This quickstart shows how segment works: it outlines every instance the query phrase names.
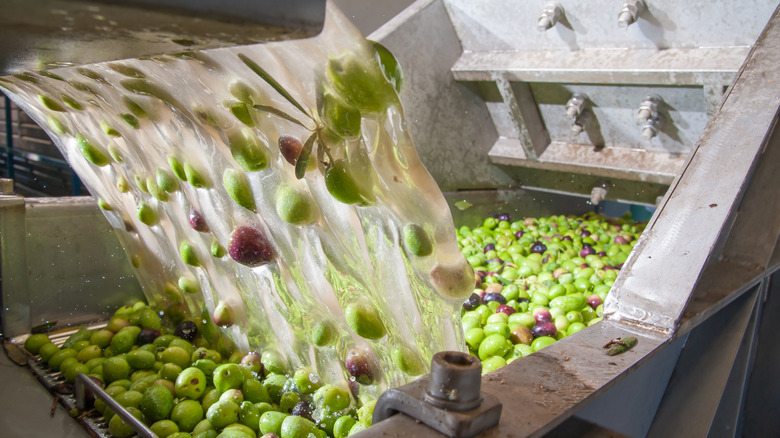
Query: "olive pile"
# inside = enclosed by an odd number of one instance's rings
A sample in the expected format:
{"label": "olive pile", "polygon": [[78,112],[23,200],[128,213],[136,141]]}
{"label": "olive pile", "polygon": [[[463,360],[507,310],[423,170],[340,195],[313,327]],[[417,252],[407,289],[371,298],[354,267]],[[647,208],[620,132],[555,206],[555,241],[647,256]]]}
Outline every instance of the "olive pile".
{"label": "olive pile", "polygon": [[555,216],[512,221],[508,213],[486,218],[477,228],[461,227],[457,232],[459,247],[476,272],[476,289],[463,305],[462,323],[469,352],[481,359],[484,373],[492,371],[518,358],[532,353],[601,320],[603,302],[644,226],[627,218],[610,219],[594,214],[579,216]]}
{"label": "olive pile", "polygon": [[[78,374],[84,373],[103,386],[108,394],[148,426],[158,437],[187,438],[255,438],[260,436],[285,438],[328,437],[341,438],[370,426],[374,403],[367,403],[357,410],[349,388],[323,383],[317,374],[304,367],[294,370],[287,369],[282,358],[272,351],[241,353],[222,343],[211,344],[202,333],[210,324],[185,321],[171,329],[165,318],[144,303],[118,309],[104,329],[79,329],[59,348],[44,334],[31,335],[23,346],[32,354],[37,355],[54,372],[60,372],[67,383],[73,383]],[[131,427],[100,400],[94,400],[94,410],[103,416],[113,437],[120,438],[136,435]]]}

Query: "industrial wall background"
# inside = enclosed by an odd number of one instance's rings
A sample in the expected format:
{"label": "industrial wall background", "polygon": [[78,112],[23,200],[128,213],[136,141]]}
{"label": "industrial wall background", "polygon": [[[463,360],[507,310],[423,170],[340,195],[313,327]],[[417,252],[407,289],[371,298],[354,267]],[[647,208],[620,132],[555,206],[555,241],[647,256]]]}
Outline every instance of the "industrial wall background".
{"label": "industrial wall background", "polygon": [[[403,98],[410,129],[422,159],[452,204],[465,199],[475,206],[463,212],[452,208],[457,223],[466,224],[499,210],[527,216],[583,212],[613,202],[656,208],[647,228],[610,293],[602,322],[483,377],[482,390],[504,404],[500,422],[483,436],[777,436],[780,430],[780,352],[775,335],[780,329],[780,252],[777,244],[780,237],[780,146],[775,128],[780,106],[780,18],[777,1],[633,0],[510,1],[421,0],[400,11],[409,2],[392,4],[381,28],[368,23],[363,30],[395,52],[408,78]],[[17,194],[0,198],[0,227],[2,259],[3,335],[11,337],[26,334],[35,320],[71,318],[74,324],[96,319],[115,298],[97,294],[84,304],[84,283],[101,286],[120,284],[130,294],[142,295],[129,274],[123,251],[90,198],[32,199],[44,193],[58,197],[83,193],[81,185],[39,128],[5,100],[2,122],[2,170],[15,179]],[[60,410],[52,423],[16,420],[49,404],[51,399],[27,374],[3,362],[0,385],[29,395],[22,400],[0,399],[0,425],[13,436],[87,436]],[[406,414],[397,414],[371,427],[360,436],[398,435],[434,436],[438,433]],[[640,339],[635,349],[614,358],[602,354],[604,342],[628,334]],[[348,15],[376,17],[374,7],[348,0],[338,2]],[[79,246],[85,235],[91,236],[88,250]]]}

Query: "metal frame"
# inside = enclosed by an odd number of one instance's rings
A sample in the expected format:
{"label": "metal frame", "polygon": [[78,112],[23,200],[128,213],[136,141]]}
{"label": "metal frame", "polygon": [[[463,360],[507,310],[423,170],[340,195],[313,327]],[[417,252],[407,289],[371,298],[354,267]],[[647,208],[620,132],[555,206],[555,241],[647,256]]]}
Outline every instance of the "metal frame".
{"label": "metal frame", "polygon": [[[604,321],[483,377],[482,389],[498,398],[506,411],[519,414],[503,416],[499,425],[484,436],[543,436],[590,404],[590,412],[598,412],[612,390],[624,399],[634,396],[634,389],[620,383],[660,360],[667,380],[657,374],[652,382],[653,400],[642,412],[628,411],[622,420],[641,423],[644,430],[626,431],[648,436],[699,436],[719,434],[734,436],[740,428],[750,376],[757,349],[765,348],[771,340],[757,335],[769,279],[780,268],[777,242],[780,235],[780,177],[775,170],[780,147],[780,133],[774,130],[780,106],[780,70],[780,13],[776,11],[746,60],[729,92],[647,227],[606,301]],[[430,436],[431,430],[404,415],[396,415],[363,432],[363,436],[380,436],[401,430],[412,436]],[[633,335],[640,340],[635,348],[617,357],[605,356],[601,346],[611,338]],[[602,427],[618,429],[614,419],[605,418]],[[776,313],[762,317],[776,319]]]}

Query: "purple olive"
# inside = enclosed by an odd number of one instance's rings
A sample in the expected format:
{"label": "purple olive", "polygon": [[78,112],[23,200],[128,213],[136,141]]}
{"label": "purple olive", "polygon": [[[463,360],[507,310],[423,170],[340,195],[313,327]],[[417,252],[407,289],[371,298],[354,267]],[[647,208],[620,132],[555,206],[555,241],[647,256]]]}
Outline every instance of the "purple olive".
{"label": "purple olive", "polygon": [[531,249],[531,253],[536,253],[543,254],[547,249],[547,247],[542,243],[538,241],[537,241],[532,245]]}
{"label": "purple olive", "polygon": [[594,249],[589,245],[586,244],[580,252],[580,257],[585,257],[596,253]]}
{"label": "purple olive", "polygon": [[480,277],[482,279],[486,278],[488,275],[488,273],[484,271],[480,270],[476,271],[475,272],[476,276]]}
{"label": "purple olive", "polygon": [[530,345],[534,337],[532,331],[526,326],[521,324],[515,327],[511,330],[510,337],[510,341],[514,344],[523,344]]}
{"label": "purple olive", "polygon": [[193,342],[198,333],[198,329],[196,324],[192,321],[184,321],[178,324],[174,332],[174,335],[188,341],[189,342]]}
{"label": "purple olive", "polygon": [[580,235],[582,236],[580,237],[588,237],[592,234],[587,230],[582,230]]}
{"label": "purple olive", "polygon": [[203,217],[200,212],[192,208],[189,213],[188,220],[191,227],[195,230],[199,232],[209,232],[210,230],[208,225]]}
{"label": "purple olive", "polygon": [[143,345],[152,343],[155,339],[161,335],[161,332],[155,329],[151,328],[145,328],[140,331],[137,338],[136,343],[139,345]]}
{"label": "purple olive", "polygon": [[488,260],[488,263],[497,263],[502,264],[505,262],[500,258],[496,257]]}
{"label": "purple olive", "polygon": [[537,323],[549,322],[553,319],[549,310],[543,307],[539,307],[535,309],[532,314]]}
{"label": "purple olive", "polygon": [[500,304],[506,304],[506,299],[502,294],[493,292],[489,292],[484,295],[482,299],[484,303],[487,303],[491,301],[495,301],[499,303]]}
{"label": "purple olive", "polygon": [[488,244],[484,246],[483,251],[485,253],[489,252],[487,251],[492,251],[496,249],[495,244],[491,243],[488,243]]}
{"label": "purple olive", "polygon": [[499,215],[498,213],[497,219],[500,221],[507,221],[507,222],[511,221],[511,216],[507,213],[500,213]]}
{"label": "purple olive", "polygon": [[360,384],[354,380],[352,379],[348,379],[347,382],[348,388],[354,399],[359,399],[360,388]]}
{"label": "purple olive", "polygon": [[496,313],[504,313],[508,315],[512,315],[516,312],[514,308],[510,306],[505,304],[500,304],[496,310]]}
{"label": "purple olive", "polygon": [[519,239],[524,235],[524,231],[520,230],[518,230],[515,234],[515,238],[518,239]]}
{"label": "purple olive", "polygon": [[602,302],[601,297],[597,294],[591,294],[587,299],[588,304],[594,309],[596,309],[600,304],[601,306]]}
{"label": "purple olive", "polygon": [[291,412],[292,415],[296,416],[300,416],[314,422],[314,420],[312,417],[313,412],[314,408],[313,408],[312,404],[306,401],[301,401],[296,403]]}
{"label": "purple olive", "polygon": [[622,244],[626,244],[629,242],[621,235],[617,235],[613,240],[614,243],[624,245]]}
{"label": "purple olive", "polygon": [[296,137],[288,135],[283,135],[279,137],[278,143],[282,154],[288,163],[292,165],[296,165],[298,157],[299,157],[303,148],[302,142]]}
{"label": "purple olive", "polygon": [[567,235],[568,236],[565,236],[560,240],[565,241],[571,241],[573,240],[572,237]]}
{"label": "purple olive", "polygon": [[469,311],[476,309],[481,303],[481,298],[478,294],[474,293],[472,293],[469,297],[463,304],[463,308],[464,310]]}
{"label": "purple olive", "polygon": [[357,382],[364,385],[369,385],[375,382],[375,372],[376,368],[373,363],[367,352],[363,352],[352,350],[347,355],[345,362],[345,366],[348,373]]}
{"label": "purple olive", "polygon": [[599,257],[606,257],[607,253],[603,251],[600,251],[597,253]]}
{"label": "purple olive", "polygon": [[237,262],[250,267],[255,267],[270,262],[273,255],[272,249],[268,241],[260,230],[246,226],[239,226],[230,234],[228,249],[229,255]]}
{"label": "purple olive", "polygon": [[549,322],[540,322],[535,325],[531,330],[534,336],[535,337],[548,336],[555,337],[557,333],[556,327],[553,322],[547,321]]}
{"label": "purple olive", "polygon": [[[85,387],[85,401],[88,407],[94,405],[95,398],[94,393],[87,387]],[[95,376],[87,376],[101,388],[105,388],[104,382],[99,378]]]}

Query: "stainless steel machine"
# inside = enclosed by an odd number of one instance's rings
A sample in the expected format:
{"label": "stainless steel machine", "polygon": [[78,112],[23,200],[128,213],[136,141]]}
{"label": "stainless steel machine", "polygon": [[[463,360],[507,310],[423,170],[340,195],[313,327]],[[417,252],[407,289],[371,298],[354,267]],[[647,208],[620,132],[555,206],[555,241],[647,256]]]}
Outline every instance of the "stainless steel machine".
{"label": "stainless steel machine", "polygon": [[[419,155],[452,203],[465,199],[474,206],[465,211],[452,208],[457,223],[468,224],[490,212],[506,211],[522,216],[580,212],[609,201],[656,207],[654,214],[611,291],[602,322],[483,377],[480,389],[503,405],[499,423],[483,436],[772,436],[780,430],[778,356],[774,334],[780,324],[779,284],[780,180],[776,168],[780,155],[776,124],[780,99],[780,22],[776,1],[729,2],[656,0],[518,1],[419,0],[369,36],[394,51],[408,78],[402,98]],[[89,241],[107,249],[103,267],[82,258],[81,238],[65,249],[71,226],[51,235],[52,225],[82,214],[99,216],[93,204],[74,205],[70,200],[36,201],[11,196],[0,199],[4,334],[23,334],[42,319],[67,319],[71,309],[74,322],[86,321],[119,299],[109,295],[83,299],[97,277],[113,283],[102,288],[140,294],[123,270],[126,262],[107,232],[94,231]],[[364,431],[361,436],[392,434],[437,435],[424,423],[438,420],[396,414]],[[605,356],[602,346],[613,338],[631,335],[640,340],[635,348],[619,356]],[[47,281],[50,262],[64,272],[59,283]],[[48,252],[66,255],[55,261]]]}

